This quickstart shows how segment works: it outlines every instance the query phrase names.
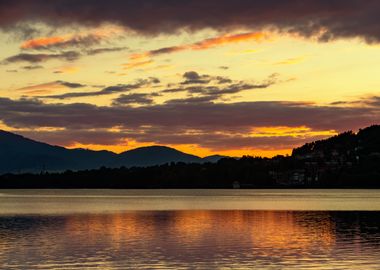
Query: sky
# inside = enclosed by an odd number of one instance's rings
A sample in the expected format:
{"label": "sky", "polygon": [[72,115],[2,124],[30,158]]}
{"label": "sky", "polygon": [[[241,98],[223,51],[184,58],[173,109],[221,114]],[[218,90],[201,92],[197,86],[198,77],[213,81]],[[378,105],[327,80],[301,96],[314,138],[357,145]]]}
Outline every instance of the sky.
{"label": "sky", "polygon": [[20,134],[36,140],[71,148],[83,148],[121,152],[141,146],[164,145],[189,153],[201,156],[216,154],[236,156],[249,155],[269,157],[280,154],[291,154],[291,149],[312,141],[329,137],[344,131],[359,129],[380,122],[380,37],[379,18],[380,2],[375,0],[285,0],[279,1],[233,0],[198,0],[188,1],[160,0],[122,1],[58,0],[52,1],[32,0],[0,0],[0,129]]}

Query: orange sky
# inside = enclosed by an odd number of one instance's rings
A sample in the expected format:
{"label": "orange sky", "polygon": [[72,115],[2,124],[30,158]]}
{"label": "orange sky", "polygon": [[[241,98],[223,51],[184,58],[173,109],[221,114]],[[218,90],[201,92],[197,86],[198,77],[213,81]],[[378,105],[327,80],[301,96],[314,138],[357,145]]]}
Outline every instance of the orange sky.
{"label": "orange sky", "polygon": [[[37,140],[72,148],[80,147],[98,150],[104,149],[121,152],[137,147],[151,145],[166,145],[201,156],[216,154],[237,156],[248,155],[272,156],[291,153],[291,149],[311,141],[329,137],[346,130],[352,130],[378,123],[380,87],[378,76],[380,54],[378,26],[370,21],[374,7],[362,2],[354,8],[362,12],[350,12],[352,6],[340,4],[333,9],[328,9],[318,1],[308,7],[294,2],[264,3],[259,5],[254,1],[231,6],[229,1],[221,1],[216,8],[209,2],[195,4],[191,1],[175,6],[153,3],[151,8],[145,7],[144,12],[152,15],[139,17],[140,9],[126,8],[129,3],[95,3],[91,14],[78,1],[70,14],[55,2],[44,5],[13,2],[9,4],[9,11],[19,12],[17,17],[4,15],[0,25],[0,77],[0,128],[27,136]],[[29,32],[17,26],[28,22]],[[127,10],[128,15],[119,16],[119,10]],[[357,21],[357,28],[352,29],[350,22]],[[53,13],[56,21],[53,25],[50,19]],[[189,16],[176,16],[184,12]],[[203,10],[215,10],[206,14]],[[86,21],[82,14],[88,14]]]}

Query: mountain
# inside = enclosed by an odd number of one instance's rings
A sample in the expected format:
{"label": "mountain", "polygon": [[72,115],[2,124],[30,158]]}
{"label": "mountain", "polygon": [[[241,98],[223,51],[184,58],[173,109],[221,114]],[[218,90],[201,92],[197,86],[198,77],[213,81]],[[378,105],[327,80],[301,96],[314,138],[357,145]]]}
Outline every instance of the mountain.
{"label": "mountain", "polygon": [[201,158],[197,156],[184,153],[172,148],[164,146],[151,146],[147,147],[143,147],[127,151],[122,153],[118,155],[118,165],[129,167],[134,166],[147,166],[151,165],[164,164],[170,162],[180,162],[191,163],[193,162],[200,163],[204,161]]}
{"label": "mountain", "polygon": [[218,162],[219,160],[225,158],[229,158],[228,156],[216,155],[209,155],[211,156],[207,156],[203,158],[204,161],[214,163]]}
{"label": "mountain", "polygon": [[81,149],[76,149],[70,150],[63,147],[55,146],[31,140],[22,136],[11,133],[10,132],[0,131],[0,173],[9,172],[38,172],[47,170],[52,171],[59,171],[68,169],[77,170],[91,168],[97,168],[101,166],[111,165],[110,161],[118,155],[111,152],[103,151],[92,151]]}
{"label": "mountain", "polygon": [[181,162],[190,163],[194,162],[201,163],[209,160],[205,160],[197,156],[184,153],[172,148],[161,146],[157,146],[143,147],[127,151],[120,154],[116,154],[108,151],[95,151],[83,149],[67,149],[63,147],[50,145],[45,143],[39,142],[8,132],[0,130],[0,173],[16,172],[30,172],[53,171],[95,169],[103,166],[113,168],[125,166],[125,167],[158,165],[173,162]]}

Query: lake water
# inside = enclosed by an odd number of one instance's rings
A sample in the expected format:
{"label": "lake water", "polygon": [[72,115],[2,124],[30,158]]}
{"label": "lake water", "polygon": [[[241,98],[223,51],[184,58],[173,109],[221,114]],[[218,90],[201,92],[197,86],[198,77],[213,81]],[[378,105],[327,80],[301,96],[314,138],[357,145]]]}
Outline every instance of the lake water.
{"label": "lake water", "polygon": [[374,190],[127,190],[0,190],[0,269],[285,269],[380,269],[380,191]]}

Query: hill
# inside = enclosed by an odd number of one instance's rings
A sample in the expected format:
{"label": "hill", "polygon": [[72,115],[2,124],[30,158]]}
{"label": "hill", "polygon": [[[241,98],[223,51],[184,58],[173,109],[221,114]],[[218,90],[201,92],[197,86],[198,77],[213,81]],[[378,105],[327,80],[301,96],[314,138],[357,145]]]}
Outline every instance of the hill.
{"label": "hill", "polygon": [[56,172],[68,170],[75,170],[96,169],[102,167],[116,168],[118,167],[147,166],[158,165],[173,162],[184,162],[186,163],[195,162],[201,163],[209,160],[192,155],[184,153],[172,148],[164,146],[156,146],[144,147],[131,150],[118,154],[107,151],[95,151],[83,149],[67,149],[63,147],[50,145],[45,143],[35,141],[16,134],[0,130],[0,173],[12,173],[39,172],[43,171]]}

